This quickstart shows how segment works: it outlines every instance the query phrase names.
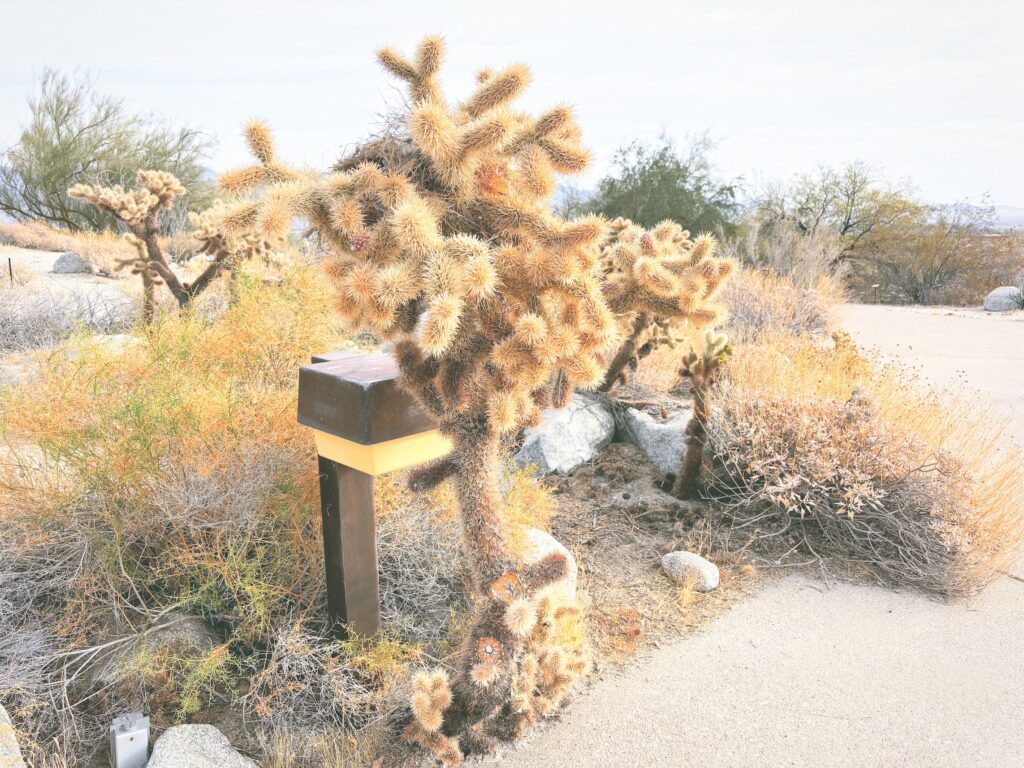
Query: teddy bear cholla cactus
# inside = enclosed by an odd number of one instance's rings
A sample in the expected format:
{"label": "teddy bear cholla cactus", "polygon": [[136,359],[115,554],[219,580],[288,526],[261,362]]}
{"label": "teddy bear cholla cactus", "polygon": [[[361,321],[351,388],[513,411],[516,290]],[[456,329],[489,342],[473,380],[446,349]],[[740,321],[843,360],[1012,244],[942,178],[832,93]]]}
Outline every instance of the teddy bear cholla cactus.
{"label": "teddy bear cholla cactus", "polygon": [[702,235],[692,242],[687,231],[673,221],[664,221],[649,231],[620,217],[611,223],[611,235],[602,249],[602,267],[606,276],[606,296],[623,329],[623,341],[608,368],[601,390],[608,391],[618,382],[626,379],[628,369],[635,368],[639,358],[661,345],[678,346],[688,337],[687,330],[699,329],[719,322],[725,314],[722,306],[712,303],[715,295],[734,270],[734,261],[715,257],[716,241],[711,235]]}
{"label": "teddy bear cholla cactus", "polygon": [[[447,696],[437,677],[422,683],[414,711],[444,713],[416,718],[407,735],[451,762],[465,750],[485,747],[524,678],[523,664],[532,654],[561,691],[562,679],[579,671],[574,663],[544,667],[541,656],[525,652],[537,623],[538,592],[566,575],[566,561],[558,553],[526,566],[505,539],[497,479],[502,438],[538,421],[544,407],[565,405],[573,390],[597,387],[604,378],[610,354],[619,347],[622,318],[661,304],[696,310],[696,299],[674,299],[621,282],[610,286],[599,263],[607,223],[596,215],[568,222],[550,210],[556,175],[582,171],[589,159],[570,109],[560,105],[535,118],[510,107],[529,81],[529,71],[521,65],[480,73],[477,89],[459,104],[445,102],[437,79],[442,53],[440,38],[426,38],[412,61],[387,48],[379,54],[381,65],[408,84],[412,101],[403,135],[369,143],[325,177],[289,168],[277,159],[269,132],[260,122],[247,126],[246,135],[259,164],[224,174],[222,186],[247,198],[221,213],[222,226],[256,229],[280,237],[298,217],[312,225],[328,252],[327,269],[337,286],[337,309],[350,326],[393,341],[402,381],[454,442],[453,455],[412,473],[412,487],[423,490],[453,478],[466,554],[481,596]],[[673,258],[695,261],[674,239],[682,232],[665,227],[647,238],[658,237],[650,283],[664,270],[675,281]]]}
{"label": "teddy bear cholla cactus", "polygon": [[[521,737],[525,730],[558,708],[570,691],[573,683],[591,667],[589,651],[582,639],[580,609],[574,605],[566,605],[556,594],[543,594],[537,602],[529,633],[525,635],[520,657],[514,669],[510,685],[510,696],[494,719],[492,731],[503,739],[512,740]],[[406,730],[406,737],[428,748],[445,763],[457,763],[462,760],[458,741],[446,736],[441,729],[450,712],[453,696],[448,675],[441,670],[420,673],[414,680],[411,701],[413,718]],[[474,673],[483,680],[490,673],[485,665],[479,665]],[[470,738],[479,738],[478,732],[470,732]]]}
{"label": "teddy bear cholla cactus", "polygon": [[229,234],[218,227],[212,211],[189,214],[199,246],[197,251],[208,255],[212,261],[192,283],[182,282],[170,267],[161,247],[160,214],[174,206],[175,199],[188,193],[178,179],[168,172],[139,170],[135,189],[126,189],[121,186],[108,187],[80,184],[67,190],[71,197],[84,200],[118,218],[128,229],[125,238],[138,250],[137,258],[119,260],[117,270],[129,268],[132,273],[140,275],[143,285],[143,321],[148,324],[153,320],[155,309],[155,287],[165,283],[179,305],[184,307],[209,286],[222,270],[227,269],[234,273],[235,262],[266,252],[267,242],[251,231]]}
{"label": "teddy bear cholla cactus", "polygon": [[694,412],[686,428],[687,446],[673,488],[673,494],[686,499],[695,497],[699,490],[699,481],[707,439],[707,430],[710,417],[712,391],[720,370],[733,352],[727,335],[709,330],[703,336],[704,347],[700,354],[693,350],[684,358],[680,372],[682,376],[690,378],[694,397]]}

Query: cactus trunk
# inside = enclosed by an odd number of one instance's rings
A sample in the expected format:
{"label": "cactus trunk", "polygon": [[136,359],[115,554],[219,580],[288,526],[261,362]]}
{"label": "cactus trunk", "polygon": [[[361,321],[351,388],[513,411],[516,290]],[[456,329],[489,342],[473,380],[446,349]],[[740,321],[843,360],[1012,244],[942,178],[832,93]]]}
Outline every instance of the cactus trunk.
{"label": "cactus trunk", "polygon": [[604,381],[598,389],[599,392],[609,392],[620,379],[625,380],[625,368],[633,363],[638,354],[638,341],[647,329],[651,321],[650,316],[646,313],[640,313],[635,320],[630,333],[619,348],[608,368]]}
{"label": "cactus trunk", "polygon": [[673,495],[683,499],[691,499],[697,497],[700,486],[700,477],[707,440],[707,429],[710,413],[711,386],[709,382],[695,380],[693,389],[694,395],[694,413],[686,428],[687,442],[679,473],[673,487]]}
{"label": "cactus trunk", "polygon": [[467,419],[451,432],[458,469],[453,476],[464,546],[477,588],[483,592],[492,581],[503,574],[516,569],[516,559],[509,549],[502,531],[501,508],[501,496],[498,486],[498,473],[500,466],[500,438],[484,424]]}

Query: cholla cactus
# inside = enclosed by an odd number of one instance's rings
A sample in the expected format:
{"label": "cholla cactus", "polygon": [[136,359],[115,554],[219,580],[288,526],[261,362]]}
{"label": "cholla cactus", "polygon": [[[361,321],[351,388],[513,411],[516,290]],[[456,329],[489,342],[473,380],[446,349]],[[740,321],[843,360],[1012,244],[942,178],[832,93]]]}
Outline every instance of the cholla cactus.
{"label": "cholla cactus", "polygon": [[229,235],[215,226],[215,218],[208,212],[201,214],[190,213],[190,219],[196,229],[195,236],[200,242],[199,252],[210,255],[210,265],[191,283],[182,283],[171,269],[160,245],[160,214],[171,208],[178,197],[188,193],[173,174],[160,171],[140,170],[137,175],[137,186],[131,190],[121,186],[107,187],[80,184],[72,187],[67,192],[72,197],[82,199],[118,218],[128,229],[125,238],[139,251],[136,258],[119,260],[117,270],[129,268],[133,274],[140,275],[143,285],[143,320],[148,324],[153,320],[155,309],[155,287],[165,283],[180,306],[185,307],[212,282],[223,269],[230,269],[233,275],[235,262],[265,251],[266,244],[264,240],[250,232]]}
{"label": "cholla cactus", "polygon": [[475,618],[451,681],[421,680],[407,734],[447,762],[458,762],[464,749],[484,749],[510,716],[513,698],[531,718],[547,712],[563,695],[582,664],[572,653],[529,650],[546,611],[537,594],[566,574],[566,561],[558,553],[526,566],[509,546],[502,523],[502,501],[497,482],[502,438],[538,421],[543,408],[564,406],[573,391],[600,386],[626,327],[639,315],[698,317],[727,267],[711,258],[709,240],[691,246],[680,228],[666,223],[648,234],[634,227],[623,228],[609,254],[622,276],[611,280],[599,263],[608,223],[595,215],[568,222],[551,211],[556,175],[581,172],[590,160],[569,107],[557,106],[535,117],[513,109],[512,102],[529,83],[529,71],[521,65],[480,73],[475,91],[458,104],[445,101],[437,78],[442,56],[441,39],[424,39],[412,61],[387,48],[378,55],[383,67],[408,85],[412,103],[402,134],[369,142],[327,176],[291,168],[278,160],[269,131],[262,123],[249,124],[245,132],[258,164],[224,174],[220,184],[245,198],[220,212],[217,223],[228,230],[253,227],[271,237],[284,235],[298,218],[310,224],[328,253],[326,268],[337,287],[336,308],[348,325],[393,342],[403,382],[454,443],[453,455],[413,473],[412,486],[426,490],[451,477],[455,486],[465,550],[480,595]]}
{"label": "cholla cactus", "polygon": [[606,276],[608,302],[624,329],[622,344],[610,364],[601,389],[607,391],[627,375],[627,368],[635,368],[639,358],[660,345],[679,346],[686,328],[702,328],[720,321],[725,311],[721,306],[712,303],[714,296],[736,266],[731,260],[715,258],[716,241],[711,235],[702,235],[692,242],[687,232],[674,222],[665,221],[648,231],[624,219],[612,221],[613,233],[602,250],[602,266]]}
{"label": "cholla cactus", "polygon": [[681,498],[692,498],[698,494],[700,473],[707,441],[707,429],[710,416],[712,389],[720,369],[732,354],[732,347],[726,335],[709,330],[704,335],[704,348],[700,356],[693,349],[683,361],[680,375],[690,378],[694,397],[694,413],[686,428],[687,446],[672,492]]}

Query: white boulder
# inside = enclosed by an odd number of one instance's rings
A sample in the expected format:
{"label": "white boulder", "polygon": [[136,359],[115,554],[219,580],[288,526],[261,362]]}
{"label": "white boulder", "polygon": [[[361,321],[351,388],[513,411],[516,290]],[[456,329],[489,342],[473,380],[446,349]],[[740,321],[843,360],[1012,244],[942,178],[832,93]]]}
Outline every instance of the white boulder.
{"label": "white boulder", "polygon": [[691,584],[698,592],[708,592],[714,590],[719,584],[720,577],[719,570],[715,564],[692,552],[674,551],[663,556],[661,563],[664,571],[672,580],[681,585]]}
{"label": "white boulder", "polygon": [[56,274],[71,274],[78,273],[93,274],[98,271],[96,266],[87,259],[79,255],[72,252],[66,252],[60,254],[53,263],[52,272]]}
{"label": "white boulder", "polygon": [[0,704],[0,765],[4,768],[25,768],[25,763],[17,739],[16,733],[11,719],[5,708]]}
{"label": "white boulder", "polygon": [[546,474],[566,474],[594,457],[597,453],[611,442],[615,432],[615,420],[613,414],[599,401],[576,393],[565,409],[545,411],[542,422],[535,428],[526,430],[523,445],[514,457],[519,466],[535,465],[540,472]]}
{"label": "white boulder", "polygon": [[179,725],[166,730],[157,740],[146,768],[259,768],[257,763],[234,749],[227,738],[213,725]]}
{"label": "white boulder", "polygon": [[679,470],[686,445],[685,429],[692,416],[693,412],[691,408],[672,413],[667,420],[662,421],[641,410],[630,408],[625,411],[625,433],[630,442],[634,443],[663,474],[676,474]]}
{"label": "white boulder", "polygon": [[1005,286],[994,289],[985,297],[983,306],[986,311],[999,312],[1015,310],[1024,308],[1024,294],[1019,287]]}

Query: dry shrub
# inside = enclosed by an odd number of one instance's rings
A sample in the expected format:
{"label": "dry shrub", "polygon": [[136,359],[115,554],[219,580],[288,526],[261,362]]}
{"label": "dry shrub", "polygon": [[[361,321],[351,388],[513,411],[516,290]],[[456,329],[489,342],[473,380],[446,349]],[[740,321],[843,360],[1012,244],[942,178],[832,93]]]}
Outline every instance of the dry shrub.
{"label": "dry shrub", "polygon": [[59,252],[71,252],[88,260],[105,272],[113,274],[118,259],[130,258],[135,254],[134,248],[119,235],[111,231],[95,232],[82,231],[73,233],[55,228],[41,222],[0,222],[0,244],[35,250]]}
{"label": "dry shrub", "polygon": [[[262,724],[262,741],[269,743],[287,741],[294,752],[291,758],[301,765],[322,764],[316,759],[325,744],[344,739],[351,745],[377,742],[388,727],[387,719],[406,699],[410,675],[408,664],[419,655],[417,649],[388,638],[376,638],[371,640],[333,641],[321,632],[313,631],[298,621],[276,633],[265,665],[253,679],[244,703],[245,716]],[[369,763],[364,753],[360,765]]]}
{"label": "dry shrub", "polygon": [[824,277],[842,276],[846,269],[839,264],[845,245],[839,235],[824,227],[816,228],[808,233],[803,231],[793,222],[783,220],[768,224],[754,222],[747,225],[742,235],[725,241],[721,247],[723,254],[746,266],[789,279],[800,287],[814,286]]}
{"label": "dry shrub", "polygon": [[396,637],[403,641],[420,645],[434,645],[447,640],[453,627],[470,609],[465,573],[460,556],[459,533],[452,506],[436,506],[409,495],[391,503],[378,501],[378,547],[382,624]]}
{"label": "dry shrub", "polygon": [[720,521],[724,538],[768,547],[774,554],[799,552],[871,571],[883,581],[948,595],[969,595],[984,586],[1015,559],[1024,540],[1024,519],[1018,506],[1024,484],[1022,452],[1003,441],[989,414],[979,411],[975,399],[924,390],[913,376],[897,366],[882,366],[862,356],[846,336],[838,333],[833,347],[824,347],[806,337],[768,336],[740,350],[728,368],[710,433],[717,474],[709,491],[725,501]]}
{"label": "dry shrub", "polygon": [[[332,766],[340,764],[368,764],[383,751],[404,751],[410,748],[399,739],[393,722],[406,711],[414,672],[438,660],[452,662],[472,617],[470,575],[461,557],[455,503],[448,483],[425,496],[412,495],[398,476],[378,479],[378,541],[383,637],[374,640],[334,641],[309,621],[293,620],[274,632],[270,647],[253,678],[243,706],[248,719],[256,725],[266,764],[288,766]],[[513,529],[525,526],[545,528],[555,508],[549,491],[528,471],[509,466],[506,475],[504,515]],[[558,624],[563,646],[574,648],[583,644],[580,628],[568,618]]]}
{"label": "dry shrub", "polygon": [[138,312],[129,300],[98,292],[74,291],[23,290],[17,288],[0,290],[0,353],[50,347],[57,345],[80,331],[104,334],[122,333],[130,329],[136,320]]}
{"label": "dry shrub", "polygon": [[729,319],[723,327],[734,340],[752,339],[763,333],[787,332],[792,333],[819,332],[831,325],[830,305],[844,300],[843,283],[845,268],[838,265],[843,246],[840,238],[825,228],[816,229],[809,234],[802,233],[793,223],[781,221],[771,225],[749,224],[744,235],[723,242],[722,253],[744,265],[744,269],[729,282],[723,291],[723,299],[729,309]]}
{"label": "dry shrub", "polygon": [[789,277],[755,269],[746,268],[739,271],[722,290],[722,298],[728,309],[728,318],[722,327],[734,340],[753,340],[766,333],[791,333],[795,334],[824,331],[832,324],[831,309],[833,304],[843,300],[841,284],[837,278],[823,274],[812,284],[802,284]]}
{"label": "dry shrub", "polygon": [[[115,345],[81,334],[53,351],[32,354],[37,371],[30,383],[0,392],[0,701],[13,713],[30,756],[62,752],[70,766],[85,765],[114,709],[142,705],[160,722],[210,718],[209,708],[251,689],[245,703],[253,730],[269,743],[278,735],[313,733],[308,759],[330,765],[328,755],[364,755],[395,704],[391,693],[407,682],[422,650],[442,658],[457,648],[470,612],[453,504],[447,487],[423,498],[408,493],[400,476],[381,478],[377,485],[382,607],[386,637],[379,645],[336,644],[322,637],[323,567],[315,451],[309,433],[295,421],[297,370],[313,353],[338,348],[320,273],[297,266],[272,287],[257,279],[242,281],[237,305],[219,308],[212,319],[201,312],[168,315]],[[173,609],[200,615],[217,636],[215,648],[194,653],[149,650],[149,634]],[[507,515],[512,522],[544,527],[554,508],[546,491],[525,471],[509,472]],[[112,679],[97,683],[96,669],[107,667],[126,651],[130,651]]]}
{"label": "dry shrub", "polygon": [[89,688],[86,668],[103,662],[120,642],[139,637],[165,610],[178,605],[203,616],[227,641],[241,669],[285,617],[314,611],[323,595],[315,455],[308,433],[295,424],[296,371],[312,354],[335,346],[320,277],[300,268],[272,288],[256,283],[243,286],[238,303],[213,324],[193,314],[166,318],[132,343],[114,346],[83,335],[51,353],[37,353],[38,372],[29,384],[0,393],[0,422],[5,440],[0,459],[0,566],[4,597],[0,605],[0,637],[16,631],[23,644],[0,659],[0,699],[12,708],[31,749],[60,734],[72,765],[86,758],[91,747],[100,743],[96,727],[113,702]]}

